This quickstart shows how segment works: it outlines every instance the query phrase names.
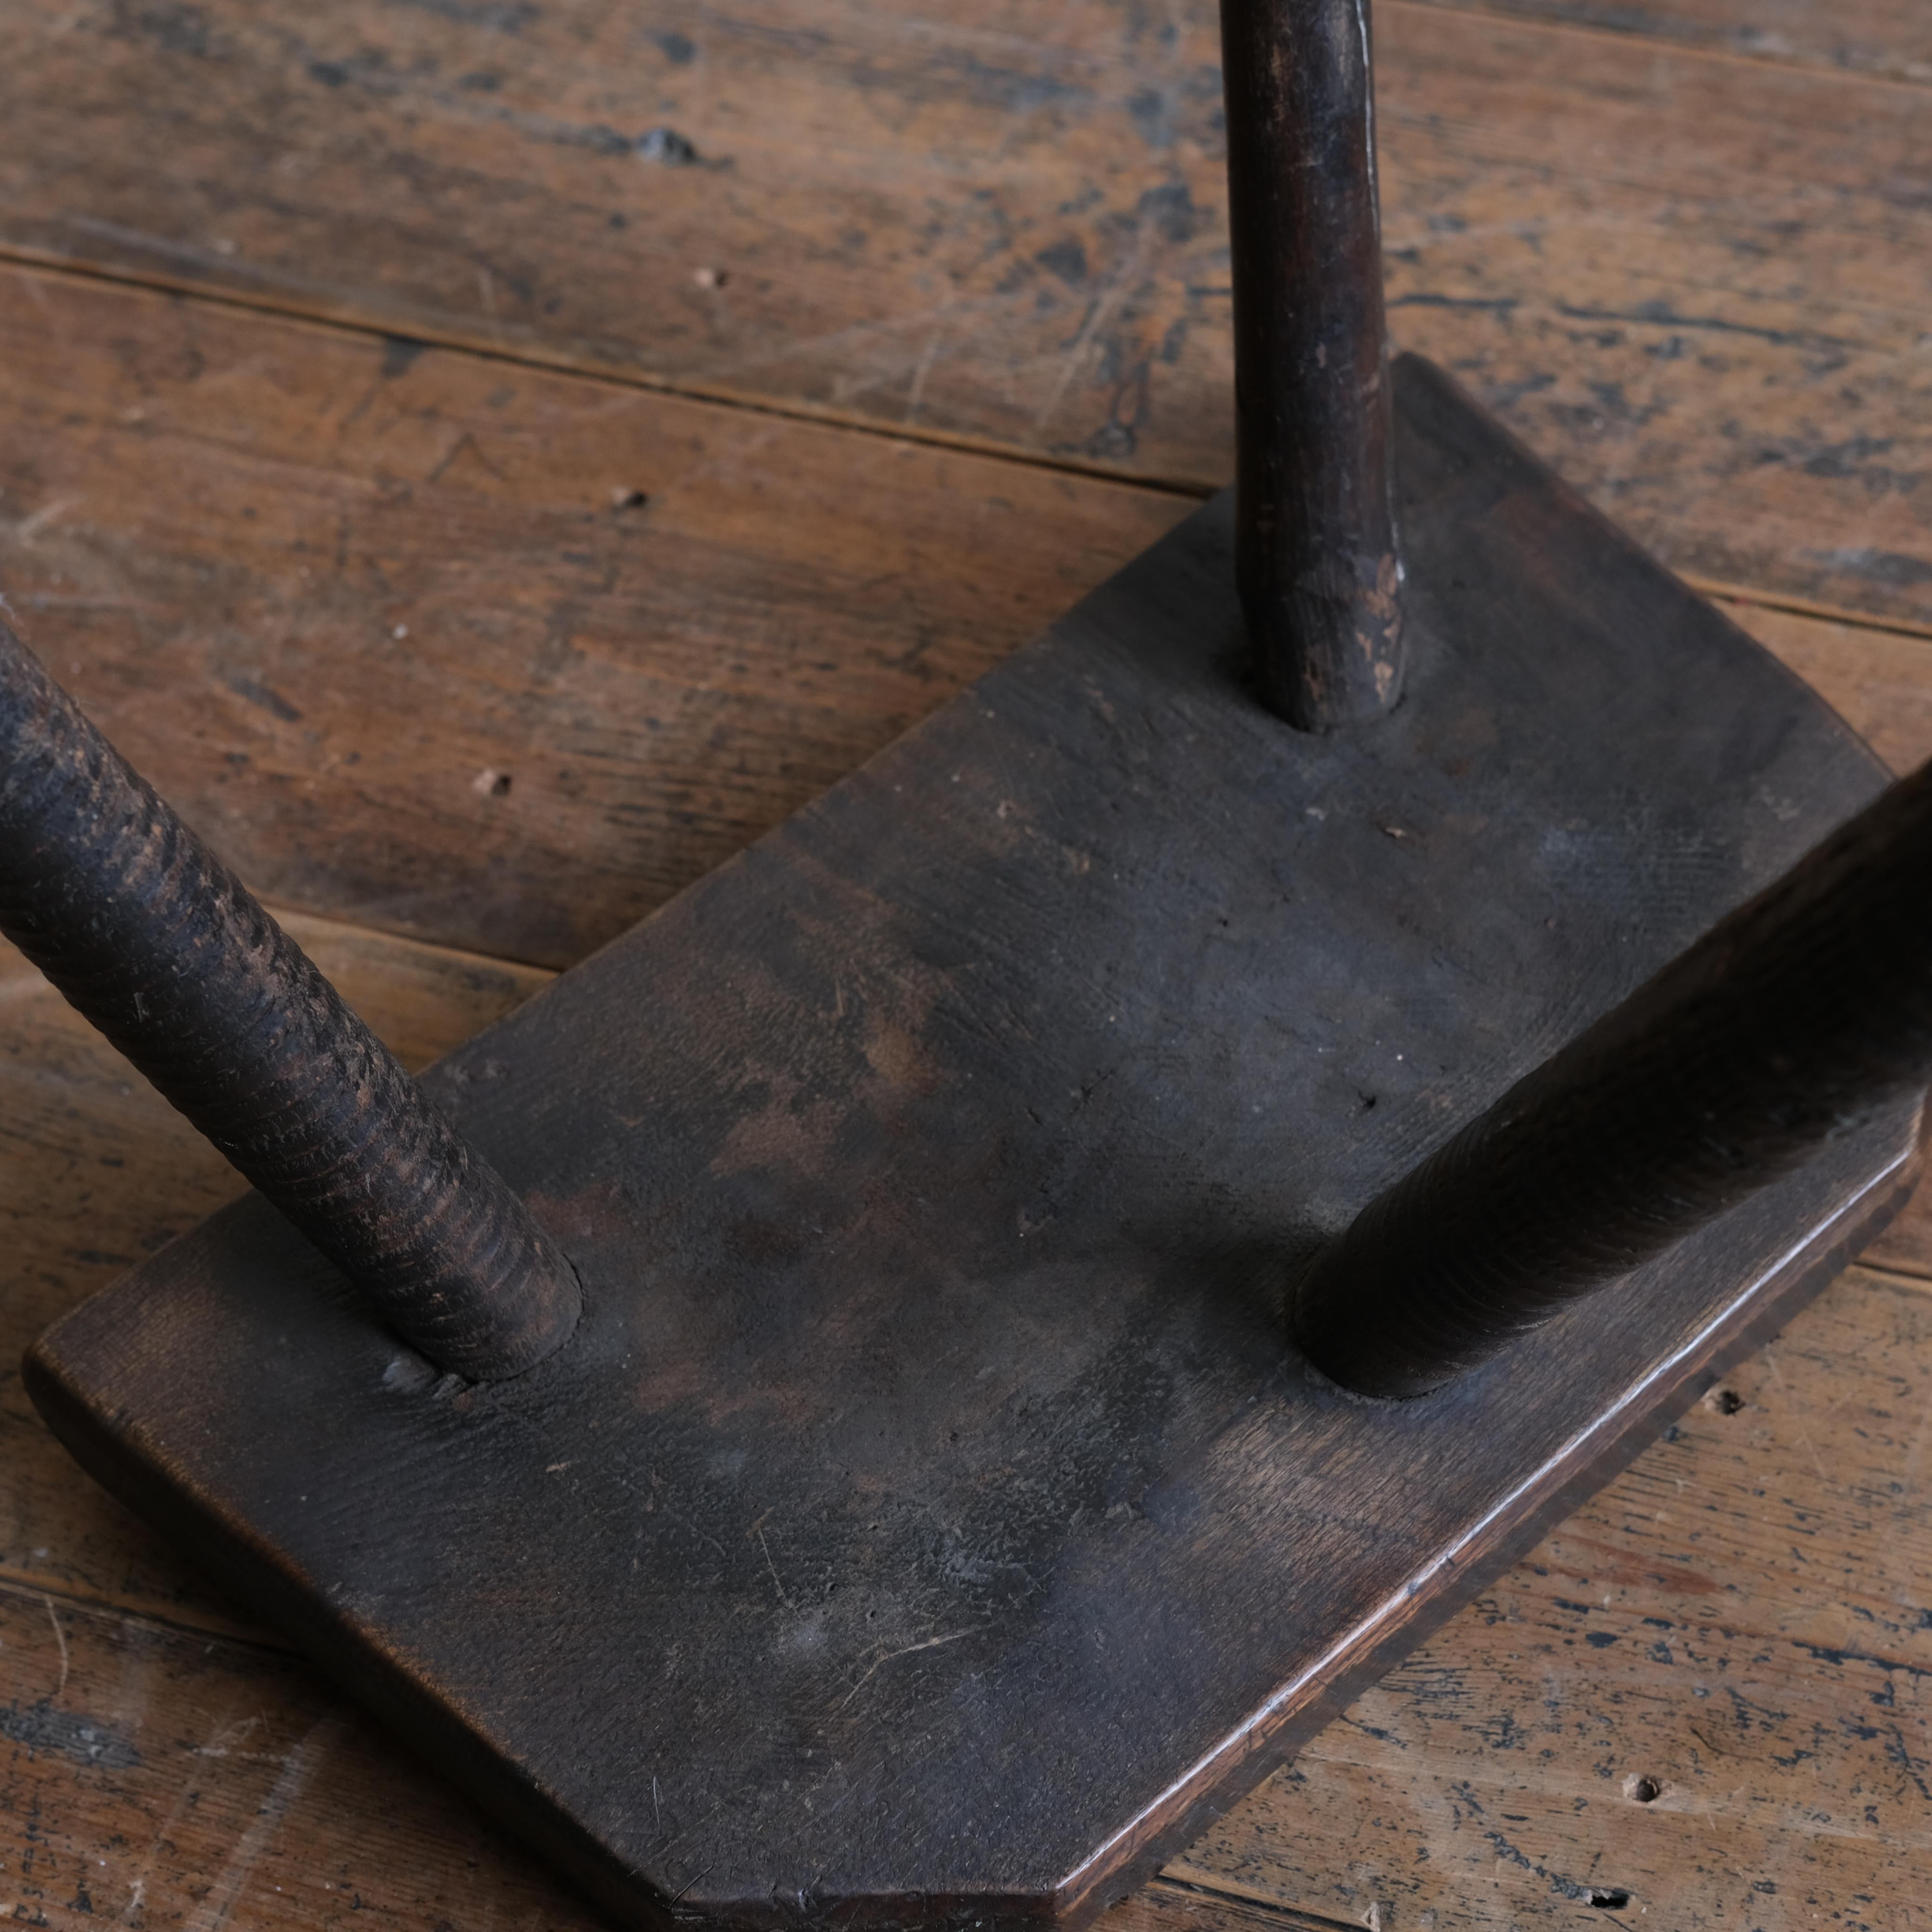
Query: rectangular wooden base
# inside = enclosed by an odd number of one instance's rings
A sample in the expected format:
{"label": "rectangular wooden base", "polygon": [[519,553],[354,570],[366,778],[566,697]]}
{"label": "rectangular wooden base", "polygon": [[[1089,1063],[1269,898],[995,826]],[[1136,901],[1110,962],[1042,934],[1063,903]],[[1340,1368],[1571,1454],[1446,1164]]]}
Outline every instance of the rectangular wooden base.
{"label": "rectangular wooden base", "polygon": [[58,1324],[28,1364],[34,1396],[77,1456],[626,1923],[1064,1923],[1114,1898],[1301,1741],[1844,1263],[1910,1183],[1918,1118],[1906,1107],[1437,1396],[1390,1408],[1342,1396],[1288,1352],[1281,1309],[1294,1274],[1358,1207],[1881,788],[1877,763],[1804,688],[1602,522],[1424,364],[1401,364],[1396,392],[1414,669],[1406,703],[1381,726],[1334,740],[1296,735],[1253,702],[1243,667],[1225,499],[1210,504],[1034,644],[836,790],[432,1071],[428,1083],[558,1235],[585,1280],[586,1318],[562,1354],[510,1384],[464,1388],[401,1348],[259,1200],[241,1202]]}

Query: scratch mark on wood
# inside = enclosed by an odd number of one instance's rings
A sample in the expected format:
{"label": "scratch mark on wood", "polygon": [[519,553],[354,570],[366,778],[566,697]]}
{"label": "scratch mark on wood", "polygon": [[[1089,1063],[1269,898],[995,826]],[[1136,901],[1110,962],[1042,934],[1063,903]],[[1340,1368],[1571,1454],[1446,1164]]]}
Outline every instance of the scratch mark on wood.
{"label": "scratch mark on wood", "polygon": [[68,1644],[51,1597],[44,1594],[44,1600],[58,1649],[60,1666],[58,1684],[54,1694],[56,1700],[64,1696],[69,1682],[70,1672],[70,1658]]}
{"label": "scratch mark on wood", "polygon": [[781,1603],[788,1610],[795,1610],[796,1606],[785,1591],[771,1556],[761,1523],[756,1527],[756,1534]]}
{"label": "scratch mark on wood", "polygon": [[903,1656],[946,1645],[986,1628],[985,1624],[976,1624],[889,1652],[874,1660],[850,1690],[838,1706],[842,1709],[849,1704],[875,1672],[886,1664]]}
{"label": "scratch mark on wood", "polygon": [[[1828,1487],[1831,1481],[1819,1452],[1808,1433],[1801,1429],[1794,1429],[1794,1438],[1808,1454],[1821,1484]],[[1767,1344],[1762,1349],[1762,1357],[1773,1379],[1789,1406],[1791,1393],[1784,1380],[1778,1364],[1774,1345]]]}
{"label": "scratch mark on wood", "polygon": [[32,542],[40,531],[55,523],[77,505],[78,500],[69,496],[56,499],[16,524],[14,532],[15,540],[24,544]]}
{"label": "scratch mark on wood", "polygon": [[1034,419],[1035,430],[1042,430],[1058,410],[1076,374],[1103,328],[1126,302],[1130,292],[1147,272],[1154,226],[1151,218],[1143,214],[1131,248],[1117,264],[1059,362],[1052,386]]}
{"label": "scratch mark on wood", "polygon": [[290,1751],[282,1772],[234,1848],[196,1912],[186,1923],[184,1932],[218,1932],[228,1923],[249,1880],[284,1817],[349,1726],[344,1718],[332,1716],[320,1720]]}
{"label": "scratch mark on wood", "polygon": [[937,329],[928,341],[915,366],[908,398],[904,420],[909,424],[916,421],[922,406],[924,388],[928,375],[938,357],[944,331]]}

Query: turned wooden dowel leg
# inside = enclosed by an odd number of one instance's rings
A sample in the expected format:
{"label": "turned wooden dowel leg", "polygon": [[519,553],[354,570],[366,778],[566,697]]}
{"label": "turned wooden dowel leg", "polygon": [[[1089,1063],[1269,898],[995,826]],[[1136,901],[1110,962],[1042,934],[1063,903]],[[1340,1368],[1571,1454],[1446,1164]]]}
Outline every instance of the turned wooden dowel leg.
{"label": "turned wooden dowel leg", "polygon": [[1404,664],[1392,469],[1392,411],[1383,302],[1367,0],[1224,0],[1222,7],[1236,372],[1238,576],[1244,616],[1266,700],[1300,729],[1323,732],[1378,718],[1400,697]]}
{"label": "turned wooden dowel leg", "polygon": [[476,1380],[512,1376],[549,1355],[571,1334],[580,1305],[575,1275],[506,1183],[465,1144],[274,920],[117,754],[15,637],[0,625],[0,927],[70,1000],[308,1238],[349,1274],[393,1328],[440,1366]]}
{"label": "turned wooden dowel leg", "polygon": [[1932,1082],[1932,764],[1888,793],[1496,1104],[1364,1211],[1317,1259],[1295,1300],[1298,1345],[1332,1378],[1362,1393],[1400,1398],[1427,1393],[1572,1301],[1602,1288],[1799,1164],[1818,1147]]}

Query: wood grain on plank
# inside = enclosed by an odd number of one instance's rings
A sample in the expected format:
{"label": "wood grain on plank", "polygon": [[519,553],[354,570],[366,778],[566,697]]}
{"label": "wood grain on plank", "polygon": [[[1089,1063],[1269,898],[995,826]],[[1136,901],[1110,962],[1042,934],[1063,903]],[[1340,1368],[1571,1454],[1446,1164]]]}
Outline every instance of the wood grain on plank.
{"label": "wood grain on plank", "polygon": [[[1211,0],[1156,16],[1125,0],[1048,14],[1013,2],[778,0],[726,15],[680,0],[610,11],[586,0],[438,7],[356,3],[295,16],[251,0],[30,0],[0,22],[8,136],[0,166],[0,241],[15,248],[365,322],[1210,486],[1231,470],[1230,352],[1218,55]],[[1718,58],[1655,40],[1390,1],[1379,10],[1381,130],[1392,320],[1398,342],[1449,364],[1567,475],[1677,566],[1917,622],[1932,616],[1932,358],[1924,321],[1932,279],[1932,122],[1920,91],[1827,71]]]}
{"label": "wood grain on plank", "polygon": [[[257,888],[279,900],[490,952],[565,964],[608,938],[846,772],[1144,548],[1186,510],[1186,501],[1151,490],[836,431],[445,351],[414,352],[356,336],[58,274],[0,272],[0,584],[24,631],[107,732]],[[1731,602],[1730,612],[1793,665],[1901,770],[1932,753],[1932,640]]]}
{"label": "wood grain on plank", "polygon": [[1871,1266],[1905,1277],[1932,1278],[1932,1189],[1922,1184],[1898,1217],[1871,1243],[1862,1258]]}
{"label": "wood grain on plank", "polygon": [[1516,16],[1659,38],[1760,59],[1800,62],[1919,83],[1932,81],[1932,16],[1918,0],[1433,0],[1433,3],[1467,10],[1471,5]]}
{"label": "wood grain on plank", "polygon": [[256,889],[279,899],[500,955],[563,964],[590,950],[835,782],[1054,616],[1172,525],[1190,502],[1150,490],[380,340],[78,278],[10,270],[0,285],[0,583],[22,633],[117,745]]}
{"label": "wood grain on plank", "polygon": [[[1684,1907],[1672,1924],[1800,1924],[1820,1909],[1847,1925],[1912,1926],[1906,1882],[1928,1858],[1916,1779],[1932,1780],[1932,1620],[1924,1390],[1932,1385],[1932,1302],[1922,1285],[1857,1272],[1726,1382],[1733,1396],[1700,1408],[1315,1744],[1298,1767],[1250,1798],[1177,1864],[1180,1880],[1338,1924],[1449,1928],[1561,1922],[1590,1887]],[[95,1912],[124,1910],[140,1881],[146,1926],[190,1924],[211,1895],[264,1929],[328,1922],[357,1897],[408,1924],[489,1923],[489,1900],[516,1925],[590,1923],[428,1776],[316,1685],[300,1665],[266,1654],[160,1544],[98,1492],[43,1432],[10,1376],[0,1392],[0,1876],[37,1885],[28,1916],[63,1924],[85,1877]],[[0,1173],[11,1252],[0,1358],[10,1366],[27,1333],[232,1190],[226,1171],[14,955],[0,971],[9,1145]],[[290,926],[380,1030],[417,1064],[505,1010],[547,976],[294,916]],[[1205,1932],[1231,1908],[1165,1892],[1144,1895],[1114,1922],[1125,1932],[1180,1915]],[[291,1751],[312,1736],[320,1745],[288,1786]],[[1648,1804],[1625,1791],[1640,1777],[1660,1786]]]}

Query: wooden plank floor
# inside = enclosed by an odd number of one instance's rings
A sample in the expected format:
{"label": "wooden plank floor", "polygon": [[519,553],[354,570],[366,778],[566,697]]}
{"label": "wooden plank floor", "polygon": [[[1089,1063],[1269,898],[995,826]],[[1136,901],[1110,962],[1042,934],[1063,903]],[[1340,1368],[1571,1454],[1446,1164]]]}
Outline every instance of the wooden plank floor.
{"label": "wooden plank floor", "polygon": [[[1228,470],[1228,290],[1213,0],[1088,0],[1048,11],[1029,0],[770,0],[731,13],[684,0],[609,8],[596,0],[344,0],[298,15],[248,0],[11,0],[0,20],[10,111],[0,172],[0,244],[52,260],[560,364],[1206,488]],[[1932,134],[1921,86],[1813,60],[1733,59],[1672,33],[1613,32],[1445,4],[1384,0],[1379,96],[1391,310],[1402,341],[1441,359],[1676,566],[1926,627],[1932,370],[1924,346]],[[1924,50],[1917,0],[1866,1],[1865,32],[1889,32],[1909,66]],[[1840,0],[1815,0],[1816,41],[1834,45]]]}
{"label": "wooden plank floor", "polygon": [[[416,1064],[464,1036],[840,776],[1152,540],[1229,468],[1226,270],[1212,8],[1101,0],[1052,9],[999,0],[765,0],[730,12],[683,0],[345,0],[303,12],[246,0],[7,0],[0,38],[0,594],[97,717],[290,920],[352,1001]],[[1385,0],[1379,11],[1392,314],[1400,340],[1450,362],[1538,448],[1793,664],[1901,769],[1932,753],[1932,16],[1918,0]],[[1120,1932],[1644,1923],[1677,1929],[1932,1925],[1932,1202],[1707,1404],[1115,1917]],[[32,1332],[230,1192],[229,1174],[13,956],[0,958],[0,1207],[13,1256],[0,1294],[0,1909],[29,1924],[216,1928],[589,1926],[589,1914],[92,1489],[40,1430],[11,1368]]]}

